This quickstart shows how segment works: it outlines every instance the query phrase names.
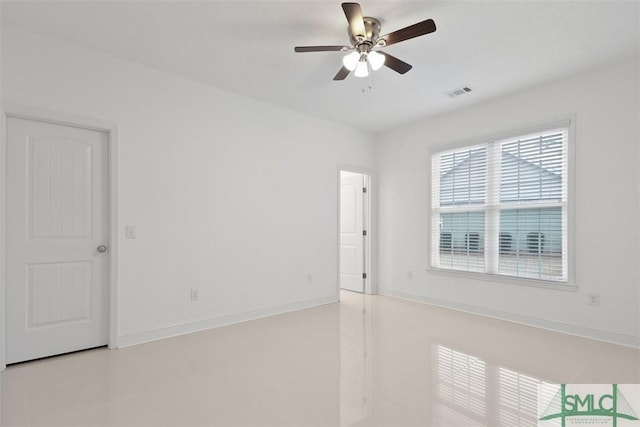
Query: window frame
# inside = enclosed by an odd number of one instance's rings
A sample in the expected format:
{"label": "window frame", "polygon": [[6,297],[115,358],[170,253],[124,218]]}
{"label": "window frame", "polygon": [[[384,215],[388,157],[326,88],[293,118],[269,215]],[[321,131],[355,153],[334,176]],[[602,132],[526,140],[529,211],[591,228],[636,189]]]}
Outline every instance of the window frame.
{"label": "window frame", "polygon": [[[563,118],[527,126],[523,126],[512,130],[481,137],[448,143],[432,147],[428,150],[427,197],[428,206],[427,213],[427,239],[428,245],[427,252],[428,256],[426,270],[431,273],[447,276],[465,278],[485,281],[529,286],[568,291],[578,290],[575,281],[574,208],[575,181],[574,172],[575,142],[575,115],[568,115]],[[432,197],[433,193],[432,162],[434,154],[480,146],[489,146],[494,142],[540,132],[544,132],[559,128],[567,128],[566,168],[566,177],[567,181],[566,190],[566,264],[567,268],[566,281],[513,276],[487,272],[480,272],[443,268],[433,266],[434,257],[433,248],[433,238],[438,236],[432,236],[433,206]]]}

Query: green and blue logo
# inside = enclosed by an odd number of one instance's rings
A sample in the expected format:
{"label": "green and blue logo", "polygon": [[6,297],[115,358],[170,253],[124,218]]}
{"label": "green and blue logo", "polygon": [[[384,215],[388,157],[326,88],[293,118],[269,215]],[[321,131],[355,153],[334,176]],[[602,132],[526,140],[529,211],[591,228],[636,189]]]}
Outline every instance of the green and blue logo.
{"label": "green and blue logo", "polygon": [[[568,421],[572,424],[580,425],[587,424],[591,426],[600,425],[610,425],[617,427],[620,420],[631,421],[640,421],[633,407],[639,405],[636,401],[632,406],[622,393],[617,384],[610,384],[611,389],[603,390],[603,385],[570,385],[568,389],[566,384],[561,384],[557,391],[546,405],[540,406],[539,421],[559,420],[562,427],[566,426]],[[640,426],[640,422],[631,424],[636,424]],[[540,399],[543,393],[539,393]]]}

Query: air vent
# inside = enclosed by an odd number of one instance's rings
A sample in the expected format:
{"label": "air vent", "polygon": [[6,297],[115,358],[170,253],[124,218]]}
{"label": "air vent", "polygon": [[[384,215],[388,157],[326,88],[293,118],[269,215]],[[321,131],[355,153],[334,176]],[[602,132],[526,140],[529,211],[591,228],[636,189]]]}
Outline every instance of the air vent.
{"label": "air vent", "polygon": [[458,88],[452,90],[445,93],[448,97],[453,98],[463,95],[472,91],[472,90],[469,86],[466,86]]}

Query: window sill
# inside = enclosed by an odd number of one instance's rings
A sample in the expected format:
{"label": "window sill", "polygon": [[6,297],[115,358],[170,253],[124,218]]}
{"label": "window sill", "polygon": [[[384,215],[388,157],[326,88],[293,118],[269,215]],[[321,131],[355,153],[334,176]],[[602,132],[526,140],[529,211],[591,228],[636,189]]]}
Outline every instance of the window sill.
{"label": "window sill", "polygon": [[509,284],[513,285],[534,287],[569,292],[574,292],[579,288],[574,283],[534,279],[512,276],[501,275],[486,273],[471,272],[459,270],[434,268],[429,266],[425,270],[428,272],[445,276],[465,278],[469,279],[485,281],[494,283]]}

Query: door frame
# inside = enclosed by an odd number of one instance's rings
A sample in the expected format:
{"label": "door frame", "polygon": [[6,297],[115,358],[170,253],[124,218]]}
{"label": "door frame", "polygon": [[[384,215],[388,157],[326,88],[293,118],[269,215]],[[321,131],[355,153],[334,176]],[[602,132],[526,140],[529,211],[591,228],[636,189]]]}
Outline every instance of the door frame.
{"label": "door frame", "polygon": [[6,249],[6,192],[7,170],[7,147],[8,139],[7,124],[9,118],[18,118],[102,132],[107,134],[107,152],[108,194],[107,199],[109,220],[107,234],[109,241],[109,251],[108,266],[106,275],[108,291],[108,297],[106,302],[108,306],[108,347],[112,349],[118,347],[117,287],[118,269],[118,182],[117,151],[118,126],[114,123],[91,118],[49,111],[31,107],[12,104],[2,103],[0,110],[1,115],[0,136],[0,272],[0,306],[2,314],[0,316],[0,372],[6,368]]}
{"label": "door frame", "polygon": [[375,294],[377,291],[377,266],[372,264],[377,258],[376,254],[377,246],[377,234],[374,232],[376,228],[377,220],[374,210],[376,193],[375,188],[375,176],[372,169],[355,166],[339,164],[337,171],[337,222],[336,226],[337,242],[337,291],[339,300],[340,284],[340,225],[341,203],[340,199],[341,189],[341,171],[356,173],[364,175],[367,188],[367,195],[364,202],[363,209],[365,213],[363,221],[363,226],[367,231],[367,237],[364,243],[364,248],[365,254],[364,259],[365,267],[364,269],[367,276],[364,286],[364,294]]}

